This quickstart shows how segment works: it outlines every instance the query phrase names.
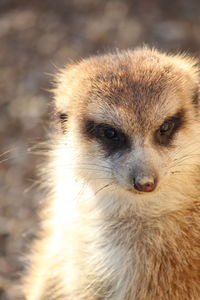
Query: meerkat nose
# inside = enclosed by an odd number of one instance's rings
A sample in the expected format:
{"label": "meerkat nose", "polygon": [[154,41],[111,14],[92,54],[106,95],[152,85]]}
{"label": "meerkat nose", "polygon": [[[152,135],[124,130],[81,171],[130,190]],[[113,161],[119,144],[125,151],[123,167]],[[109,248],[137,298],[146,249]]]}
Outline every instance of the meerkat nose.
{"label": "meerkat nose", "polygon": [[144,192],[150,192],[154,190],[156,188],[157,182],[156,178],[155,178],[152,176],[138,176],[134,178],[133,183],[136,190]]}

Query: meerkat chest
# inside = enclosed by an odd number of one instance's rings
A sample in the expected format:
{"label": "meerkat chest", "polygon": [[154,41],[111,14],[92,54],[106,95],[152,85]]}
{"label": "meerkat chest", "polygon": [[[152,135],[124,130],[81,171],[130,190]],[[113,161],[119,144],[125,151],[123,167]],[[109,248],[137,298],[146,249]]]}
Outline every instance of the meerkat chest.
{"label": "meerkat chest", "polygon": [[137,224],[123,224],[119,221],[105,226],[94,233],[93,239],[90,243],[86,243],[86,247],[87,259],[85,256],[85,261],[84,268],[86,272],[86,277],[88,277],[88,283],[86,286],[91,285],[91,277],[92,279],[92,289],[95,294],[98,290],[99,298],[96,299],[123,300],[131,300],[135,297],[140,277],[141,272],[144,268],[144,261],[141,259],[142,253],[138,254],[139,250],[137,238],[138,238],[138,233],[136,228],[129,229],[129,226],[134,226]]}
{"label": "meerkat chest", "polygon": [[[197,260],[197,243],[196,236],[186,234],[183,227],[179,230],[175,223],[167,227],[162,230],[149,224],[134,219],[127,222],[120,220],[104,227],[99,234],[96,232],[95,237],[88,249],[88,254],[85,267],[86,273],[94,275],[92,283],[94,291],[99,291],[99,299],[108,300],[136,300],[146,299],[150,300],[157,299],[173,299],[175,294],[177,300],[185,299],[186,295],[191,297],[187,299],[194,299],[200,295],[200,289],[197,282],[200,283],[199,268],[199,263]],[[91,283],[91,277],[88,275],[88,284]]]}

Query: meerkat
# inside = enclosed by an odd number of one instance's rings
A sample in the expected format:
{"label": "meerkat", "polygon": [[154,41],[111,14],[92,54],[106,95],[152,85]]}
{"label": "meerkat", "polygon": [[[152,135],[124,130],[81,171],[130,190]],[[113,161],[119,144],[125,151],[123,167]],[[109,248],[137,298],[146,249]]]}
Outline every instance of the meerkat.
{"label": "meerkat", "polygon": [[200,125],[198,89],[199,82],[197,61],[185,55],[169,55],[147,47],[123,51],[88,58],[66,68],[56,77],[55,102],[56,115],[60,117],[62,130],[56,132],[45,179],[48,183],[50,195],[42,216],[43,222],[40,237],[34,244],[30,270],[25,280],[24,291],[27,300],[200,300]]}

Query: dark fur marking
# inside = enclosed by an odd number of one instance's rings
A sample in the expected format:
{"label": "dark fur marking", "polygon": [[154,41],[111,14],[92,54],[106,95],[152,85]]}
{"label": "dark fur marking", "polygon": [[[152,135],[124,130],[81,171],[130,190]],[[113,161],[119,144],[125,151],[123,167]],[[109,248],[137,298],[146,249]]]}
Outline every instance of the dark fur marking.
{"label": "dark fur marking", "polygon": [[[117,128],[114,128],[113,126],[106,124],[101,123],[99,124],[91,120],[87,120],[84,126],[84,134],[85,134],[91,139],[95,139],[101,144],[108,155],[109,156],[117,152],[125,151],[126,150],[131,148],[131,144],[129,139],[127,135],[123,133],[121,129]],[[118,136],[114,139],[109,139],[105,137],[104,133],[106,129],[112,129],[116,131]]]}
{"label": "dark fur marking", "polygon": [[184,121],[185,110],[179,110],[175,115],[168,118],[161,124],[161,126],[166,122],[170,122],[172,121],[174,125],[171,131],[170,132],[163,135],[160,134],[160,126],[156,131],[154,135],[154,139],[156,144],[158,144],[162,146],[171,146],[172,141],[175,134],[183,125]]}

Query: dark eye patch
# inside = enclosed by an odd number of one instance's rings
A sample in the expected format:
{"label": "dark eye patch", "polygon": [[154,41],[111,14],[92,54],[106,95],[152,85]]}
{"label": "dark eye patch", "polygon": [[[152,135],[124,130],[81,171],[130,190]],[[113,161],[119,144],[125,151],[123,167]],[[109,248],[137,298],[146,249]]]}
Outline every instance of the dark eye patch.
{"label": "dark eye patch", "polygon": [[109,155],[111,155],[119,151],[122,151],[130,148],[130,141],[127,135],[122,132],[122,130],[113,127],[107,124],[101,123],[97,123],[91,120],[88,120],[85,124],[85,134],[91,139],[95,139],[101,144],[108,154]]}
{"label": "dark eye patch", "polygon": [[171,117],[166,119],[155,132],[154,135],[155,142],[163,146],[170,146],[175,133],[176,133],[183,124],[184,120],[184,114],[185,114],[183,110],[182,110],[178,112],[178,113]]}

